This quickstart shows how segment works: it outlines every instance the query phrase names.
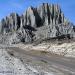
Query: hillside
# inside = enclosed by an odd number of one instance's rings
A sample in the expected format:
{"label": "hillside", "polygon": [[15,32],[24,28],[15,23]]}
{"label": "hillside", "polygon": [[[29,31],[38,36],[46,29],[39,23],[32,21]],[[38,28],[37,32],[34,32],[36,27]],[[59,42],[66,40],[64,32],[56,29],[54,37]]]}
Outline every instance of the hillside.
{"label": "hillside", "polygon": [[74,38],[75,33],[74,30],[75,29],[72,23],[67,20],[64,15],[64,14],[61,9],[59,5],[57,4],[52,4],[44,3],[42,4],[36,8],[32,7],[30,7],[20,16],[16,13],[12,13],[1,20],[0,25],[0,40],[1,38],[0,42],[6,44],[13,44],[21,42],[27,43],[31,43],[41,41],[47,39],[62,39],[67,38],[71,39],[69,38]]}

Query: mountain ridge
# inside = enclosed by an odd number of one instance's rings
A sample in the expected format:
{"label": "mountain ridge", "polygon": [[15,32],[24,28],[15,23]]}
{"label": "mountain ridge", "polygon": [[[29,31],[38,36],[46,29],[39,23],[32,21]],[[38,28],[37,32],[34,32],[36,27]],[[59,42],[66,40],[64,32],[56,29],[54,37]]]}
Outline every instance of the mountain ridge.
{"label": "mountain ridge", "polygon": [[[61,36],[64,36],[64,39],[66,35],[68,39],[69,38],[73,38],[75,33],[74,31],[74,27],[73,24],[66,19],[59,5],[53,4],[43,3],[43,4],[36,8],[32,7],[30,7],[20,16],[16,13],[12,13],[8,16],[1,20],[0,27],[0,33],[4,35],[3,36],[7,37],[8,38],[7,40],[10,41],[10,37],[11,37],[11,41],[12,41],[11,44],[13,41],[14,40],[16,41],[13,42],[18,41],[17,42],[21,41],[19,42],[31,43],[38,40],[48,38],[54,38],[58,37],[57,38]],[[6,36],[8,35],[10,36],[9,38]],[[11,34],[11,35],[9,34],[10,32]],[[12,37],[13,36],[15,37]]]}

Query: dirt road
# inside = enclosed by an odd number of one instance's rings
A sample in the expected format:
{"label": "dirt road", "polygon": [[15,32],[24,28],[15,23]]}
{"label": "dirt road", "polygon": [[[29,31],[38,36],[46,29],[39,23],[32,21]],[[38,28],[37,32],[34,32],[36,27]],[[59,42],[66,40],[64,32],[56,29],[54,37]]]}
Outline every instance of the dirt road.
{"label": "dirt road", "polygon": [[[58,73],[58,75],[75,75],[75,58],[70,58],[56,55],[51,55],[53,54],[48,53],[41,51],[43,52],[39,51],[41,52],[37,51],[31,51],[23,50],[19,48],[15,47],[10,47],[8,48],[7,49],[7,50],[9,54],[16,57],[22,61],[24,65],[25,64],[28,63],[33,65],[37,65],[37,64],[41,66],[41,65],[44,66],[44,70],[46,67],[46,70],[48,69],[48,71],[50,70],[55,73],[59,72]],[[49,69],[47,68],[51,68],[52,69]],[[44,64],[42,64],[43,61]]]}

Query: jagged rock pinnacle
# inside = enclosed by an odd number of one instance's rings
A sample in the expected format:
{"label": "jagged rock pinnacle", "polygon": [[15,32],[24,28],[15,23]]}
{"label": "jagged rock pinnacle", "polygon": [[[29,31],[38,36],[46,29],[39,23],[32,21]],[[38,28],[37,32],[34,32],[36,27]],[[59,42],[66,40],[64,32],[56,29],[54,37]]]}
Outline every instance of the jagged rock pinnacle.
{"label": "jagged rock pinnacle", "polygon": [[8,16],[5,18],[1,20],[0,25],[0,33],[5,34],[9,34],[11,31],[12,35],[14,31],[17,35],[16,37],[18,37],[21,41],[28,42],[29,42],[29,43],[39,39],[49,38],[53,38],[64,35],[68,35],[70,36],[71,34],[71,37],[74,37],[74,33],[75,34],[73,29],[73,25],[68,21],[67,20],[64,15],[64,14],[61,10],[60,6],[57,4],[53,4],[43,3],[43,4],[36,8],[32,7],[30,7],[26,10],[27,11],[20,16],[16,13],[12,13]]}

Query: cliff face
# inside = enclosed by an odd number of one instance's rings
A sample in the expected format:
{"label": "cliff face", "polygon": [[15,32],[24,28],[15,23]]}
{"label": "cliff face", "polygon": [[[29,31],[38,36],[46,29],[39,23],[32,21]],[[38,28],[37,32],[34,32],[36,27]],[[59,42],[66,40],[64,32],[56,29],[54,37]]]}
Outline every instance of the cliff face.
{"label": "cliff face", "polygon": [[10,15],[6,17],[1,20],[1,30],[0,30],[3,34],[5,32],[6,33],[10,32],[15,31],[19,28],[20,28],[20,16],[19,15],[15,13],[11,13]]}
{"label": "cliff face", "polygon": [[[60,36],[64,36],[66,35],[67,37],[67,34],[69,38],[74,37],[74,32],[73,25],[69,22],[68,22],[64,16],[63,12],[61,10],[59,5],[50,4],[46,3],[43,3],[43,4],[36,8],[32,7],[30,7],[26,10],[27,11],[20,16],[18,14],[14,13],[12,13],[7,17],[1,20],[0,27],[0,33],[6,35],[10,33],[11,33],[12,36],[14,32],[15,34],[16,32],[16,37],[15,35],[14,40],[15,38],[18,39],[23,42],[28,43],[36,41],[42,39],[52,38],[56,38]],[[10,38],[13,39],[13,37]]]}
{"label": "cliff face", "polygon": [[47,25],[51,24],[52,25],[59,24],[63,23],[65,18],[64,19],[64,15],[61,10],[59,6],[57,5],[51,4],[50,6],[48,3],[46,4],[43,3],[42,5],[36,8],[30,7],[28,9],[22,16],[22,21],[23,25],[31,25],[33,27],[38,27],[42,25]]}

